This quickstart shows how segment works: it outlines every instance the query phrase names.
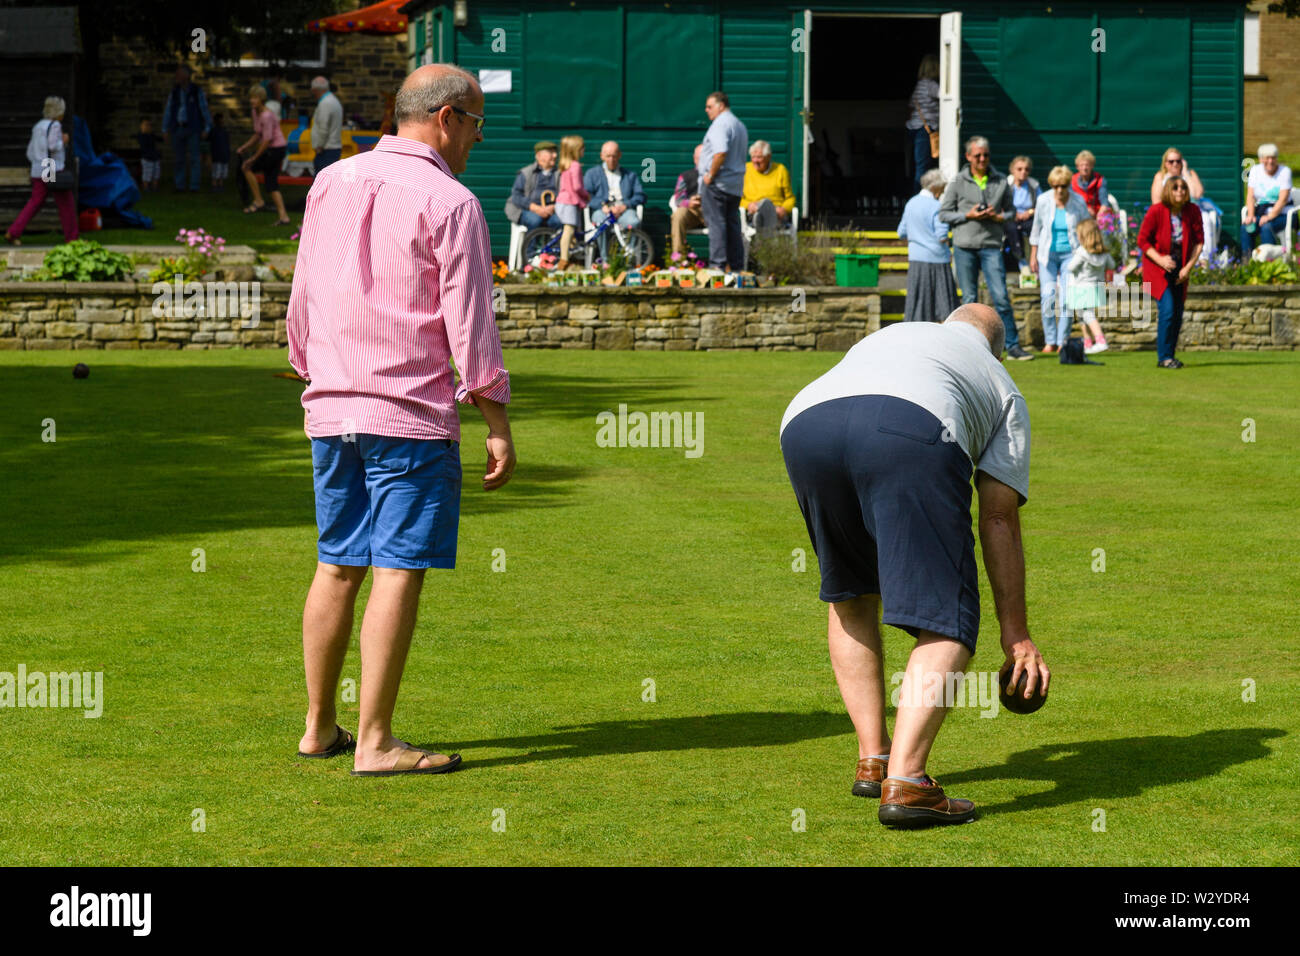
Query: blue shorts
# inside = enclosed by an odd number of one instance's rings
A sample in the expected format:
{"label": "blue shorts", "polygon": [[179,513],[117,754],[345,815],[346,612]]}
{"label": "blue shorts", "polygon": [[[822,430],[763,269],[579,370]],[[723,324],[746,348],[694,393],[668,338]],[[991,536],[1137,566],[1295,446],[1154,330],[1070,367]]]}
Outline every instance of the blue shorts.
{"label": "blue shorts", "polygon": [[867,395],[831,400],[806,409],[789,422],[780,438],[787,470],[820,565],[822,601],[837,602],[868,594],[880,594],[884,623],[902,628],[915,637],[922,629],[955,639],[974,652],[979,625],[980,608],[971,513],[971,461],[957,442],[944,439],[944,423],[919,405],[891,396]]}
{"label": "blue shorts", "polygon": [[458,443],[447,440],[422,440],[358,434],[348,441],[341,436],[311,439],[318,532],[318,555],[320,562],[337,565],[403,569],[454,568],[455,564],[462,473]]}

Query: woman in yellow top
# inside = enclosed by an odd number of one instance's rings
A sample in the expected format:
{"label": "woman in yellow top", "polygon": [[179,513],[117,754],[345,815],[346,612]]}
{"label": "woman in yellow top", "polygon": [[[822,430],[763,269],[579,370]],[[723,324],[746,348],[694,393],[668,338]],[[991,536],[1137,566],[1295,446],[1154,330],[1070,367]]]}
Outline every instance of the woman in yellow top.
{"label": "woman in yellow top", "polygon": [[750,162],[746,164],[741,205],[746,211],[750,221],[760,234],[767,234],[784,227],[789,221],[795,205],[795,197],[792,191],[789,172],[783,164],[771,162],[771,145],[766,140],[756,140],[749,146]]}

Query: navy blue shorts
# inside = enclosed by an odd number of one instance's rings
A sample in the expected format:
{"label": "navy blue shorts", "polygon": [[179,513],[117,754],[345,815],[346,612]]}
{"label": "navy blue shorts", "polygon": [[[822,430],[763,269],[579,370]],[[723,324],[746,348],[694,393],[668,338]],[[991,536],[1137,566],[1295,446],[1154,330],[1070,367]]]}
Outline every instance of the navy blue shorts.
{"label": "navy blue shorts", "polygon": [[980,607],[971,514],[971,461],[957,442],[945,439],[942,421],[918,405],[892,396],[866,395],[831,400],[804,410],[786,425],[781,441],[786,467],[820,565],[822,601],[839,602],[861,595],[880,594],[884,623],[902,628],[915,637],[921,629],[958,640],[974,652],[979,625]]}
{"label": "navy blue shorts", "polygon": [[458,443],[447,440],[424,440],[358,434],[311,439],[318,532],[318,560],[333,565],[404,569],[453,568],[455,564],[462,475]]}

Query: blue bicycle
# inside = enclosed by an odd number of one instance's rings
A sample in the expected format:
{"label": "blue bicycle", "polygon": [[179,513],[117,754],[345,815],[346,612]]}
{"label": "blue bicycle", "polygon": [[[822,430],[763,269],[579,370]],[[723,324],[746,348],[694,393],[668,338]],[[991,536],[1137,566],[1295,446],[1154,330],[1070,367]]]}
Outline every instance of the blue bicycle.
{"label": "blue bicycle", "polygon": [[[650,263],[653,257],[653,246],[648,235],[639,228],[627,228],[619,225],[617,216],[606,208],[602,209],[606,217],[594,227],[590,234],[581,237],[575,234],[570,252],[570,261],[577,260],[580,249],[586,266],[590,267],[597,256],[601,237],[610,234],[607,244],[617,243],[627,268],[639,268]],[[529,231],[523,241],[523,261],[536,267],[540,265],[542,256],[549,255],[558,258],[561,245],[562,227],[539,226]],[[593,223],[598,215],[592,215]]]}

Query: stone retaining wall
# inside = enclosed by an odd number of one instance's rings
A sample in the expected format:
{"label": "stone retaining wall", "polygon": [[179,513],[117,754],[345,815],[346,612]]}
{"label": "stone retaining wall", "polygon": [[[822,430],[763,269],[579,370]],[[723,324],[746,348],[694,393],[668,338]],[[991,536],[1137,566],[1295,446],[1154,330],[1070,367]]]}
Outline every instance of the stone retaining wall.
{"label": "stone retaining wall", "polygon": [[[501,340],[507,348],[686,350],[734,349],[843,351],[881,325],[881,296],[876,289],[786,288],[740,290],[592,288],[561,289],[508,284],[497,288],[496,307]],[[260,284],[260,317],[255,325],[239,318],[154,316],[155,296],[149,283],[56,283],[0,282],[0,349],[142,349],[275,348],[287,345],[284,317],[291,284],[266,282]],[[1300,286],[1195,287],[1190,291],[1180,349],[1294,349],[1300,341]],[[1125,317],[1101,319],[1113,349],[1154,349],[1156,331],[1154,309],[1145,325]],[[1012,300],[1024,340],[1040,347],[1043,341],[1037,290],[1011,290]]]}
{"label": "stone retaining wall", "polygon": [[[560,289],[521,285],[499,286],[495,304],[504,347],[672,350],[716,349],[815,350],[843,351],[880,325],[880,296],[871,290],[811,289],[800,295],[789,289],[709,290],[703,289]],[[288,345],[284,319],[290,284],[263,282],[260,287],[260,318],[254,327],[238,318],[159,318],[153,314],[154,295],[150,283],[38,283],[0,282],[0,349],[271,348]]]}
{"label": "stone retaining wall", "polygon": [[[1300,347],[1300,285],[1276,285],[1272,286],[1192,286],[1188,293],[1184,311],[1184,322],[1178,344],[1180,350],[1288,350]],[[1099,320],[1110,346],[1122,350],[1155,350],[1157,329],[1156,308],[1153,301],[1146,317],[1100,315]],[[1039,289],[1014,290],[1010,291],[1013,311],[1020,325],[1022,340],[1040,347],[1044,344]],[[1074,332],[1079,335],[1080,328],[1076,320]],[[982,298],[987,301],[987,293],[982,288]]]}

